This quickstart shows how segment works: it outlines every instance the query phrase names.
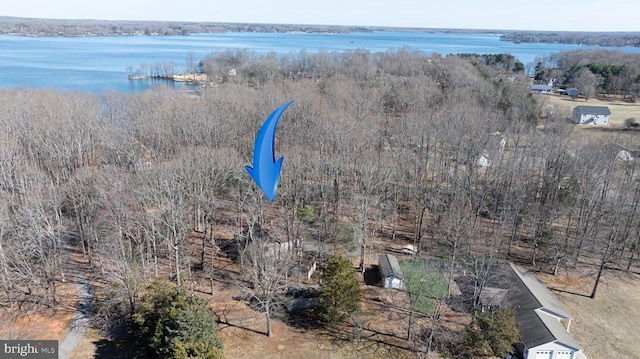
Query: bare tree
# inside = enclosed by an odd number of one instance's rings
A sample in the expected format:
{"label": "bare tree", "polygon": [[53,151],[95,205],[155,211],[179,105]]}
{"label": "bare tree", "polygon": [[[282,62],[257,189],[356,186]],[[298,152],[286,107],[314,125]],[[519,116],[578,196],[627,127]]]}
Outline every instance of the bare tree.
{"label": "bare tree", "polygon": [[574,76],[573,82],[578,89],[582,94],[585,98],[587,102],[589,98],[594,97],[598,88],[602,82],[602,76],[593,74],[590,69],[586,67],[581,67]]}
{"label": "bare tree", "polygon": [[[260,228],[258,233],[250,230],[249,241],[245,254],[245,261],[249,264],[247,276],[248,283],[238,282],[238,284],[248,296],[250,302],[264,313],[266,321],[266,334],[269,338],[273,335],[272,328],[272,317],[275,307],[282,303],[282,299],[286,290],[288,274],[292,265],[291,252],[286,242],[280,242],[272,238]],[[255,217],[248,220],[253,221]],[[249,225],[250,229],[254,225]]]}

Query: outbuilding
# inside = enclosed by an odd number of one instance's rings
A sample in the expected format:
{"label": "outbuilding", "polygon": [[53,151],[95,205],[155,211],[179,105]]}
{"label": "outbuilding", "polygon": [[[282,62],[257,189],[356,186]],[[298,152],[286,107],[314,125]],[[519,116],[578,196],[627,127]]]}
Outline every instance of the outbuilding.
{"label": "outbuilding", "polygon": [[388,288],[401,289],[403,284],[403,274],[397,259],[395,256],[388,254],[383,255],[379,256],[379,264],[378,262],[379,270],[381,275],[384,288]]}

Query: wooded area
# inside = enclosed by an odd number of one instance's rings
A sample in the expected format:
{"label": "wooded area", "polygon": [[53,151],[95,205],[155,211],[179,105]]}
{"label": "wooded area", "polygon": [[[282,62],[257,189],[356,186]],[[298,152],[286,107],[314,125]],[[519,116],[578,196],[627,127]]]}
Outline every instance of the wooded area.
{"label": "wooded area", "polygon": [[[636,147],[632,140],[602,136],[572,140],[570,114],[548,109],[543,97],[529,93],[530,79],[508,57],[432,56],[406,49],[385,52],[299,53],[282,56],[261,56],[242,50],[212,54],[201,61],[201,70],[214,76],[216,85],[190,92],[162,88],[140,94],[104,93],[99,95],[41,90],[0,90],[0,274],[0,305],[14,308],[57,305],[57,286],[66,277],[61,262],[70,247],[81,251],[96,275],[110,285],[99,294],[98,322],[107,333],[119,319],[133,316],[146,284],[163,277],[185,288],[197,277],[210,279],[212,295],[215,282],[234,277],[249,301],[265,314],[269,333],[270,311],[291,281],[291,269],[300,262],[305,244],[313,243],[312,257],[320,263],[335,253],[343,253],[363,271],[371,266],[372,251],[412,244],[419,258],[439,257],[479,275],[493,259],[507,259],[548,272],[585,263],[601,270],[640,271],[637,161],[617,161],[618,146]],[[267,202],[242,166],[251,162],[255,137],[264,119],[276,108],[292,99],[297,101],[287,109],[278,127],[276,153],[286,157],[275,202]],[[226,273],[215,265],[229,245],[238,246],[240,273]],[[220,227],[233,232],[227,238],[220,235]]]}
{"label": "wooded area", "polygon": [[555,85],[567,87],[573,86],[579,90],[587,99],[593,97],[597,94],[621,96],[634,103],[640,96],[640,66],[639,59],[640,55],[618,51],[596,50],[587,50],[585,51],[578,51],[560,52],[538,60],[535,69],[534,79],[539,82],[554,81]]}
{"label": "wooded area", "polygon": [[0,34],[14,34],[32,36],[108,36],[115,35],[120,36],[143,35],[169,36],[182,35],[190,35],[196,33],[249,32],[289,32],[332,33],[363,32],[370,32],[372,28],[351,26],[317,25],[256,24],[221,23],[203,22],[152,21],[101,20],[53,19],[24,18],[0,16]]}
{"label": "wooded area", "polygon": [[14,34],[32,36],[102,36],[157,35],[164,36],[187,35],[202,33],[241,32],[263,32],[270,33],[295,32],[318,33],[340,33],[386,31],[399,31],[449,33],[472,33],[495,34],[499,32],[501,41],[508,41],[517,43],[530,42],[555,43],[618,47],[629,46],[640,46],[640,32],[583,32],[557,31],[553,32],[535,31],[519,31],[499,29],[461,29],[439,28],[406,28],[378,26],[301,25],[291,24],[253,24],[231,23],[160,21],[122,21],[51,19],[24,18],[0,16],[0,34]]}
{"label": "wooded area", "polygon": [[527,42],[557,43],[596,46],[620,47],[627,46],[632,46],[636,47],[640,46],[640,33],[636,32],[586,32],[556,31],[552,32],[538,31],[511,31],[500,36],[502,41],[511,41],[516,43]]}

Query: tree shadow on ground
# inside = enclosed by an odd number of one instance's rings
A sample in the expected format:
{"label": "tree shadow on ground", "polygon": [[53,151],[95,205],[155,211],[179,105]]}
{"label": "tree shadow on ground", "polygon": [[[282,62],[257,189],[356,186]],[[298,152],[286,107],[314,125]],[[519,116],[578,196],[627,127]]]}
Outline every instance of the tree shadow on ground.
{"label": "tree shadow on ground", "polygon": [[364,273],[364,281],[366,285],[373,286],[378,286],[382,283],[382,279],[378,265],[372,265],[372,266],[366,269]]}
{"label": "tree shadow on ground", "polygon": [[321,292],[318,288],[310,287],[300,287],[296,288],[290,288],[287,294],[286,299],[288,304],[286,316],[283,319],[288,325],[299,329],[308,330],[315,330],[321,328],[323,324],[318,312],[319,299]]}
{"label": "tree shadow on ground", "polygon": [[139,352],[136,349],[135,341],[123,339],[114,340],[106,339],[101,339],[93,342],[96,347],[94,358],[107,359],[107,358],[122,359],[128,359],[137,357],[141,357]]}
{"label": "tree shadow on ground", "polygon": [[221,331],[227,328],[234,328],[243,330],[257,334],[266,335],[266,333],[258,330],[237,324],[233,322],[227,317],[228,309],[224,308],[224,309],[218,311],[214,310],[214,315],[217,317],[216,321],[218,325],[218,330]]}
{"label": "tree shadow on ground", "polygon": [[554,288],[550,287],[549,289],[552,291],[578,296],[584,297],[586,298],[590,298],[590,295],[575,292],[561,289],[557,288]]}
{"label": "tree shadow on ground", "polygon": [[286,319],[286,324],[290,326],[298,329],[307,330],[316,330],[322,328],[323,324],[317,313],[315,308],[304,308],[302,309],[294,309],[290,311]]}
{"label": "tree shadow on ground", "polygon": [[590,132],[611,133],[627,133],[631,134],[640,133],[637,129],[630,129],[626,127],[622,126],[609,125],[607,126],[596,126],[586,127],[590,125],[582,125],[582,130]]}
{"label": "tree shadow on ground", "polygon": [[386,334],[358,324],[344,324],[335,326],[327,326],[323,328],[321,334],[329,339],[332,344],[344,350],[352,350],[355,357],[369,357],[381,352],[385,353],[390,357],[403,357],[410,353],[415,353],[416,349],[412,347],[410,343],[394,335]]}

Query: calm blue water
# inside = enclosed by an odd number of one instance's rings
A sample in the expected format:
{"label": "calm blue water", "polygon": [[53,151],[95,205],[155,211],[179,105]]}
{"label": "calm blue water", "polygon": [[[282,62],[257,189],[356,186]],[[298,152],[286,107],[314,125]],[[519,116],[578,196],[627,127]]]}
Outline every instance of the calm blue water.
{"label": "calm blue water", "polygon": [[[241,33],[197,34],[189,36],[119,36],[97,37],[31,37],[0,35],[0,88],[48,88],[79,91],[100,92],[104,90],[112,90],[124,92],[136,92],[155,86],[158,82],[142,81],[128,81],[127,68],[137,69],[143,63],[154,64],[164,61],[173,61],[178,72],[185,68],[190,51],[198,60],[215,51],[242,48],[261,53],[275,52],[284,54],[304,49],[311,51],[342,51],[363,48],[373,52],[408,47],[423,51],[428,54],[437,53],[444,55],[452,53],[510,53],[526,65],[532,63],[536,57],[548,55],[555,52],[590,48],[584,46],[556,44],[528,43],[517,44],[499,41],[499,35],[384,32],[375,33],[327,34],[283,33]],[[616,48],[624,51],[640,53],[640,48]]]}

